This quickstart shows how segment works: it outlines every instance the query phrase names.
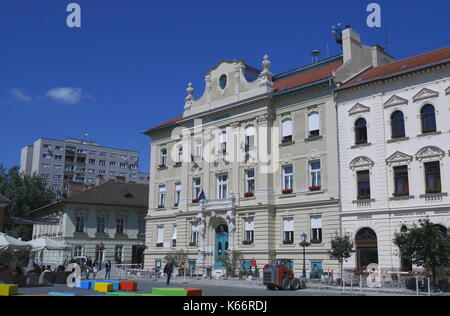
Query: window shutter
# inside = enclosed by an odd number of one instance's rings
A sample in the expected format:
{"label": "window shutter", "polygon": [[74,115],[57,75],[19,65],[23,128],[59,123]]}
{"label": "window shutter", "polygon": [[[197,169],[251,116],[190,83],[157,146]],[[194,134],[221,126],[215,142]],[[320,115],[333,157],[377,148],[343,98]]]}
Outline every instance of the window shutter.
{"label": "window shutter", "polygon": [[157,234],[157,243],[163,243],[164,239],[164,227],[158,227]]}
{"label": "window shutter", "polygon": [[284,221],[284,231],[287,232],[294,231],[294,219],[292,218],[285,218]]}
{"label": "window shutter", "polygon": [[311,228],[314,229],[321,229],[322,227],[322,217],[320,216],[315,216],[311,217]]}
{"label": "window shutter", "polygon": [[254,219],[245,219],[245,231],[253,231],[254,229]]}
{"label": "window shutter", "polygon": [[282,122],[282,135],[283,137],[292,136],[292,121],[291,119],[287,119]]}
{"label": "window shutter", "polygon": [[319,113],[318,112],[314,112],[309,115],[309,131],[315,131],[320,129],[319,117]]}

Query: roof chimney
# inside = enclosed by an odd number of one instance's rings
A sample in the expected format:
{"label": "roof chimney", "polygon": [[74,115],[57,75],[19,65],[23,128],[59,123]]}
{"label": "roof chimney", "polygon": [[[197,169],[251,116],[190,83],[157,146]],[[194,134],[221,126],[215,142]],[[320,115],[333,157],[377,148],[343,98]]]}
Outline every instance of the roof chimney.
{"label": "roof chimney", "polygon": [[122,176],[116,176],[116,182],[121,183],[126,183],[126,178]]}
{"label": "roof chimney", "polygon": [[89,190],[91,187],[88,185],[84,183],[74,182],[69,182],[68,185],[68,190],[67,197],[69,198],[76,195]]}
{"label": "roof chimney", "polygon": [[104,179],[103,175],[97,175],[95,179],[95,186],[98,186],[104,183]]}

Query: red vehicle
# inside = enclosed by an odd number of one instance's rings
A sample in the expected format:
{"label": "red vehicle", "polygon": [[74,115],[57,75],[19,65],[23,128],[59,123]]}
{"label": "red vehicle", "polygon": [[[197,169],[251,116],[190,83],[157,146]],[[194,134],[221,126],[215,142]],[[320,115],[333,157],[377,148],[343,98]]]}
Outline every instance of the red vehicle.
{"label": "red vehicle", "polygon": [[263,282],[269,290],[295,290],[304,289],[306,286],[305,282],[299,279],[294,277],[293,266],[293,261],[288,259],[275,259],[271,261],[270,265],[265,265],[263,271]]}

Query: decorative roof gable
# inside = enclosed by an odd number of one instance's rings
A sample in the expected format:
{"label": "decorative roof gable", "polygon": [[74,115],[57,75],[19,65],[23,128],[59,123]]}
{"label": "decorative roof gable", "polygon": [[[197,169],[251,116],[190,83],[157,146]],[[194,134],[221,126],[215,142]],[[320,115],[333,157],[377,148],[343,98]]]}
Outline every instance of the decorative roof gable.
{"label": "decorative roof gable", "polygon": [[445,152],[441,149],[435,146],[427,146],[418,151],[417,155],[416,153],[416,158],[417,160],[421,160],[425,159],[438,157],[440,158],[445,156]]}
{"label": "decorative roof gable", "polygon": [[401,162],[409,162],[413,160],[413,156],[408,155],[399,151],[396,152],[388,158],[386,160],[387,163],[389,164]]}
{"label": "decorative roof gable", "polygon": [[370,107],[364,105],[360,103],[357,103],[356,105],[352,107],[349,111],[349,115],[354,115],[365,112],[370,112]]}
{"label": "decorative roof gable", "polygon": [[384,104],[385,109],[386,108],[399,105],[408,104],[408,100],[400,97],[396,95],[393,95],[392,97],[387,100]]}
{"label": "decorative roof gable", "polygon": [[435,91],[425,88],[423,88],[420,92],[413,97],[414,102],[415,102],[431,98],[435,98],[439,96],[439,93]]}
{"label": "decorative roof gable", "polygon": [[369,158],[364,156],[360,156],[352,160],[350,164],[350,168],[353,169],[368,167],[372,167],[374,164],[374,162]]}

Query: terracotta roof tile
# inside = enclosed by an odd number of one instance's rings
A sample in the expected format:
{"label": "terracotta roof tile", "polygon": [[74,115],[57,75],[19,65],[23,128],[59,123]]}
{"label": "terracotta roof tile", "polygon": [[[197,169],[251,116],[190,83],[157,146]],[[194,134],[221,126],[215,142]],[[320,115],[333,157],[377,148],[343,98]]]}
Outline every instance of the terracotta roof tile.
{"label": "terracotta roof tile", "polygon": [[341,87],[341,88],[345,88],[351,86],[361,84],[365,82],[379,79],[397,74],[410,70],[440,62],[450,59],[450,46],[427,53],[407,58],[399,61],[376,67],[369,69],[360,75],[356,77]]}
{"label": "terracotta roof tile", "polygon": [[324,66],[317,68],[282,79],[275,81],[273,86],[275,93],[283,92],[300,86],[309,84],[325,79],[332,77],[335,70],[342,66],[343,62],[341,61],[337,61],[332,63],[324,65]]}

